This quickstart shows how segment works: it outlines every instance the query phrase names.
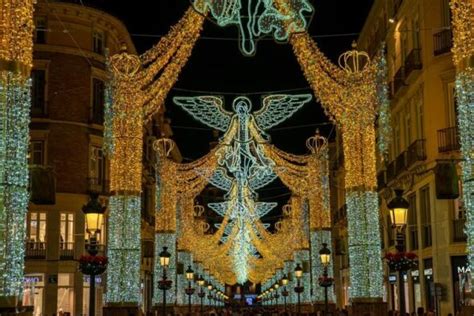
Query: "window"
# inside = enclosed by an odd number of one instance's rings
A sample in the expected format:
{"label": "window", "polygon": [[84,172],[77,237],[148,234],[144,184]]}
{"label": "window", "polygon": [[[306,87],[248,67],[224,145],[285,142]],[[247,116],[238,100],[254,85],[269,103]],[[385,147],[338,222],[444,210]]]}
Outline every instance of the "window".
{"label": "window", "polygon": [[104,155],[103,150],[100,146],[92,145],[90,147],[90,158],[89,166],[90,164],[89,177],[89,191],[101,194],[107,191],[107,164],[106,159]]}
{"label": "window", "polygon": [[405,113],[404,121],[405,135],[405,147],[407,147],[411,144],[413,140],[412,135],[412,129],[411,110],[411,106],[410,108],[411,103],[409,101],[406,106]]}
{"label": "window", "polygon": [[46,39],[47,25],[46,17],[36,17],[35,20],[34,42],[38,44],[44,44],[46,43]]}
{"label": "window", "polygon": [[93,51],[98,54],[102,55],[104,53],[105,39],[104,33],[100,31],[95,31],[93,34]]}
{"label": "window", "polygon": [[451,25],[451,12],[450,7],[449,0],[441,0],[441,23],[443,27],[450,27]]}
{"label": "window", "polygon": [[31,140],[29,144],[28,161],[29,165],[44,165],[45,163],[45,142],[42,140]]}
{"label": "window", "polygon": [[63,314],[69,313],[67,314],[73,315],[74,311],[74,278],[72,273],[58,273],[58,281],[57,304],[57,310],[58,314],[65,313]]}
{"label": "window", "polygon": [[105,94],[104,83],[101,79],[93,78],[92,85],[92,122],[99,124],[103,124],[104,120],[104,112]]}
{"label": "window", "polygon": [[61,213],[60,216],[60,249],[63,250],[72,250],[74,247],[74,214],[70,213]]}
{"label": "window", "polygon": [[451,82],[447,84],[447,103],[448,109],[447,107],[448,119],[448,127],[453,127],[457,126],[458,122],[458,112],[457,103],[456,92],[455,83]]}
{"label": "window", "polygon": [[415,97],[416,111],[417,134],[417,139],[424,139],[424,108],[422,96],[422,89],[420,89],[420,90]]}
{"label": "window", "polygon": [[393,140],[394,152],[394,158],[398,156],[400,154],[401,150],[401,146],[400,141],[401,143],[400,122],[400,117],[399,113],[398,113],[394,115],[394,126],[393,130],[394,136]]}
{"label": "window", "polygon": [[46,96],[46,69],[33,69],[31,76],[32,80],[31,97],[32,102],[31,111],[33,116],[37,115],[41,115],[45,114]]}
{"label": "window", "polygon": [[420,42],[420,29],[418,17],[415,17],[412,23],[413,31],[413,47],[414,49],[418,49],[421,47]]}
{"label": "window", "polygon": [[418,249],[418,222],[417,215],[416,196],[415,192],[408,197],[409,204],[408,217],[408,228],[410,244],[410,250],[414,250]]}
{"label": "window", "polygon": [[431,222],[431,217],[430,194],[430,189],[429,185],[428,185],[420,189],[420,205],[421,219],[421,223],[423,227],[423,247],[429,247],[432,245]]}
{"label": "window", "polygon": [[28,243],[30,243],[30,247],[36,247],[40,248],[44,247],[44,243],[46,242],[46,229],[47,225],[46,218],[46,212],[29,212],[27,219],[27,235]]}

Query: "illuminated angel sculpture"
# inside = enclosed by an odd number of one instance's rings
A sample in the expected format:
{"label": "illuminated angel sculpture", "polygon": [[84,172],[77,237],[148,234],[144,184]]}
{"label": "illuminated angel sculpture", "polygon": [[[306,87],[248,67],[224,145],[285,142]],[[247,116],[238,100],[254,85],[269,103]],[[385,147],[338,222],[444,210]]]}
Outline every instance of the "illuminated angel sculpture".
{"label": "illuminated angel sculpture", "polygon": [[292,33],[297,33],[305,31],[308,23],[304,14],[313,13],[313,8],[307,0],[291,0],[287,2],[274,0],[191,0],[193,7],[200,13],[210,12],[212,17],[219,26],[223,27],[231,25],[237,26],[239,30],[240,49],[244,55],[251,56],[255,54],[256,48],[256,40],[263,35],[272,35],[275,40],[280,41],[286,41]]}
{"label": "illuminated angel sculpture", "polygon": [[173,101],[184,109],[200,122],[225,133],[220,142],[221,146],[217,153],[219,166],[214,173],[209,182],[227,192],[225,196],[226,202],[210,203],[209,207],[220,215],[228,218],[225,229],[226,233],[220,240],[224,243],[230,243],[230,254],[233,259],[233,268],[239,283],[243,283],[248,280],[250,259],[258,255],[256,248],[252,240],[252,236],[260,237],[261,217],[265,215],[275,207],[277,203],[256,202],[257,198],[256,190],[272,182],[276,177],[274,170],[275,163],[264,155],[263,144],[268,142],[269,138],[265,131],[282,122],[292,115],[305,104],[311,100],[311,95],[273,95],[263,98],[263,105],[260,110],[252,113],[252,102],[246,97],[237,97],[233,103],[233,113],[225,110],[223,106],[223,99],[212,96],[190,97],[175,97]]}

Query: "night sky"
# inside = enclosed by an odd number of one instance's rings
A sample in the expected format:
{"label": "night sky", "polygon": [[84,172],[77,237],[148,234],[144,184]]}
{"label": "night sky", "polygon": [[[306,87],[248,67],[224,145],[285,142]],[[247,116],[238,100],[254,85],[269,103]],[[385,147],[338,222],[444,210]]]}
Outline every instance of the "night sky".
{"label": "night sky", "polygon": [[[166,103],[167,115],[170,119],[174,133],[173,138],[177,143],[185,160],[193,160],[207,153],[212,136],[212,131],[192,118],[179,108],[171,103],[171,97],[178,95],[199,95],[181,90],[198,90],[225,96],[227,109],[231,106],[234,96],[249,94],[254,104],[254,110],[259,108],[261,95],[254,92],[297,89],[294,93],[311,93],[289,44],[277,44],[269,37],[258,42],[256,55],[252,57],[243,57],[238,46],[238,30],[234,27],[221,28],[209,21],[205,21],[203,34],[194,49],[192,56],[183,70]],[[84,3],[100,7],[123,21],[128,29],[139,53],[143,53],[158,41],[182,16],[189,5],[188,0],[136,0],[131,3],[126,1],[97,0]],[[351,42],[357,38],[374,0],[311,0],[315,11],[309,30],[324,53],[336,63],[339,54],[351,48]],[[289,120],[270,131],[273,143],[281,149],[298,154],[306,153],[305,141],[319,127],[323,135],[334,137],[334,130],[331,125],[316,126],[328,122],[319,104],[313,101],[298,112]],[[260,192],[260,200],[286,202],[290,193],[277,181]]]}

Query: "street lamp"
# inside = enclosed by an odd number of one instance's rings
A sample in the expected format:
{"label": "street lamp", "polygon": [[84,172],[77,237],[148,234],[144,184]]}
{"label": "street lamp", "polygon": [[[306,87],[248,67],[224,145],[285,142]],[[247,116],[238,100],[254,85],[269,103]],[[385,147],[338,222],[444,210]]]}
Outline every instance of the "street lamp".
{"label": "street lamp", "polygon": [[[97,240],[97,235],[100,231],[101,225],[103,221],[103,214],[105,213],[106,207],[101,205],[98,199],[99,195],[94,193],[95,194],[91,194],[89,202],[81,208],[85,216],[86,228],[88,235],[88,241],[86,244],[86,250],[90,256],[95,257],[99,252]],[[95,281],[96,275],[99,275],[106,271],[105,265],[96,265],[83,270],[83,274],[89,274],[90,278],[89,310],[89,315],[95,315]]]}
{"label": "street lamp", "polygon": [[[403,198],[403,190],[397,189],[393,191],[395,191],[395,197],[386,205],[389,209],[391,221],[393,226],[396,230],[397,234],[397,243],[396,248],[399,253],[403,253],[405,249],[404,240],[404,230],[406,226],[407,222],[407,215],[409,206],[409,202]],[[404,269],[400,269],[398,278],[399,280],[399,296],[400,314],[405,316],[405,305],[404,282]]]}
{"label": "street lamp", "polygon": [[325,311],[324,316],[328,315],[328,287],[332,286],[332,279],[328,278],[328,268],[330,263],[331,257],[331,252],[329,248],[327,247],[327,243],[323,243],[323,248],[319,251],[320,261],[323,267],[323,275],[322,280],[319,281],[320,286],[324,287],[325,293]]}
{"label": "street lamp", "polygon": [[304,291],[304,287],[300,285],[300,279],[302,278],[303,274],[303,270],[300,265],[299,263],[298,263],[294,270],[295,276],[297,280],[297,285],[294,290],[297,294],[297,296],[298,302],[297,300],[298,308],[298,315],[302,314],[301,313],[301,303],[300,296],[303,291]]}
{"label": "street lamp", "polygon": [[200,288],[200,293],[199,291],[198,295],[200,299],[200,314],[203,315],[203,299],[205,296],[205,294],[203,290],[203,286],[205,285],[205,281],[202,276],[203,275],[200,275],[197,281],[198,284]]}
{"label": "street lamp", "polygon": [[281,281],[281,283],[284,287],[282,293],[282,295],[284,299],[284,304],[285,312],[287,312],[287,297],[289,294],[286,287],[289,281],[287,275],[284,275]]}
{"label": "street lamp", "polygon": [[194,293],[195,289],[191,287],[191,281],[194,280],[194,272],[191,267],[191,265],[189,265],[187,270],[186,271],[186,278],[188,281],[188,288],[185,289],[185,292],[188,296],[188,312],[190,316],[191,314],[191,298]]}
{"label": "street lamp", "polygon": [[169,265],[170,261],[171,254],[167,251],[168,247],[163,247],[163,250],[159,253],[160,265],[162,266],[163,270],[162,278],[159,282],[157,287],[163,291],[162,316],[166,316],[166,291],[170,289],[171,287],[172,281],[167,279],[166,271]]}
{"label": "street lamp", "polygon": [[279,284],[277,282],[274,286],[275,292],[275,296],[274,294],[276,301],[276,306],[278,309],[278,300],[280,296],[278,293]]}

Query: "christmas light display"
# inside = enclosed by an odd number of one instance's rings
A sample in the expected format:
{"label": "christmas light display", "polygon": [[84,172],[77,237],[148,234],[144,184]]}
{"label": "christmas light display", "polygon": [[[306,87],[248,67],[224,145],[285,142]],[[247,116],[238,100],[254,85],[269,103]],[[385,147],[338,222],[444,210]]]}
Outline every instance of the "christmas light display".
{"label": "christmas light display", "polygon": [[29,197],[28,190],[28,165],[27,158],[29,138],[29,132],[30,90],[31,82],[29,78],[32,62],[33,5],[35,1],[29,0],[7,0],[0,3],[0,78],[0,175],[2,179],[0,186],[0,297],[5,302],[15,303],[22,296],[24,277],[24,244],[26,235],[25,224]]}
{"label": "christmas light display", "polygon": [[461,164],[462,170],[463,199],[467,217],[465,230],[467,237],[468,260],[472,266],[474,259],[474,151],[474,72],[474,64],[473,60],[474,52],[474,4],[469,0],[451,0],[453,39],[453,56],[457,71],[456,79],[457,113],[460,145],[463,160]]}
{"label": "christmas light display", "polygon": [[[379,110],[381,98],[378,87],[381,83],[381,52],[377,55],[374,61],[370,60],[367,54],[354,49],[340,56],[338,67],[333,64],[322,54],[314,41],[306,34],[294,34],[290,39],[295,54],[309,83],[312,87],[315,94],[323,106],[327,115],[338,125],[342,133],[344,154],[346,201],[348,208],[349,255],[351,264],[351,282],[350,295],[352,299],[363,298],[379,298],[383,296],[383,274],[381,258],[378,201],[376,190],[376,148],[375,123],[376,115]],[[386,148],[382,144],[382,151]]]}
{"label": "christmas light display", "polygon": [[197,11],[202,13],[209,12],[213,19],[219,26],[224,27],[233,25],[237,27],[239,31],[239,48],[244,55],[251,56],[255,54],[256,50],[256,42],[258,38],[264,35],[271,35],[276,41],[287,41],[291,34],[305,31],[309,20],[306,15],[313,13],[313,8],[308,0],[292,0],[284,4],[286,11],[278,10],[273,0],[250,0],[246,2],[239,0],[190,0]]}

